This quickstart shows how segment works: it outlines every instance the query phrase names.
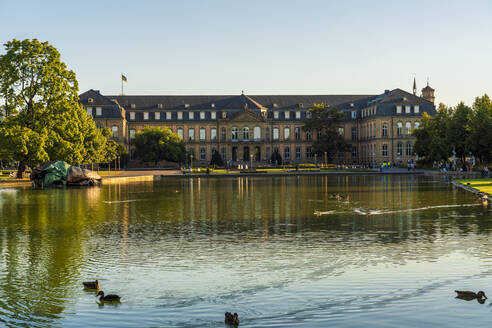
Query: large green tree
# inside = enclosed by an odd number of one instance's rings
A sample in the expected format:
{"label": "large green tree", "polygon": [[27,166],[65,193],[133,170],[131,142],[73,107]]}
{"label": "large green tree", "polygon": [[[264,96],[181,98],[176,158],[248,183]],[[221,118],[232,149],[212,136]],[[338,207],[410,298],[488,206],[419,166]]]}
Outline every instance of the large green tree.
{"label": "large green tree", "polygon": [[468,127],[469,133],[467,142],[468,142],[470,152],[484,162],[490,162],[492,159],[492,102],[486,93],[484,96],[476,98],[474,104]]}
{"label": "large green tree", "polygon": [[85,163],[102,161],[101,154],[104,154],[107,140],[95,126],[93,121],[78,102],[78,84],[74,73],[61,61],[59,52],[47,42],[41,42],[36,39],[19,41],[15,39],[4,44],[6,52],[0,56],[0,101],[3,105],[0,111],[3,119],[0,125],[0,154],[3,158],[19,160],[18,177],[21,177],[27,165],[34,166],[48,160],[64,160],[70,163]]}
{"label": "large green tree", "polygon": [[184,141],[180,137],[180,136],[174,133],[167,127],[162,128],[157,127],[153,128],[146,128],[136,133],[134,142],[136,150],[135,157],[145,162],[153,162],[157,166],[157,162],[164,160],[172,162],[184,162],[186,153]]}
{"label": "large green tree", "polygon": [[340,109],[333,107],[327,107],[323,104],[315,104],[309,111],[311,117],[305,121],[303,128],[306,131],[320,131],[320,137],[313,142],[313,149],[315,153],[321,154],[326,152],[330,160],[331,161],[338,152],[348,151],[350,146],[338,129],[342,126],[342,122],[345,118],[345,113]]}

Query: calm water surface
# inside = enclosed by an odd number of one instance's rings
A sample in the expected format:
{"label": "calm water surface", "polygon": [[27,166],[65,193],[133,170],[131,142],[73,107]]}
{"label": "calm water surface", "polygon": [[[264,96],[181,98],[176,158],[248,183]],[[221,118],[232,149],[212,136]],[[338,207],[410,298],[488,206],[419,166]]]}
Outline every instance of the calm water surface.
{"label": "calm water surface", "polygon": [[[492,321],[492,300],[482,304],[455,299],[454,289],[484,290],[492,298],[492,212],[475,201],[473,196],[438,178],[405,176],[397,177],[365,177],[310,176],[300,177],[201,179],[186,180],[172,179],[156,182],[110,185],[99,188],[58,190],[0,189],[0,326],[15,327],[224,327],[223,312],[238,312],[242,327],[358,327],[489,326]],[[98,305],[94,294],[81,289],[81,281],[98,278],[104,292],[122,295],[120,305]],[[330,195],[337,192],[350,195],[350,201],[338,201]],[[316,210],[324,212],[320,217],[314,214]]]}

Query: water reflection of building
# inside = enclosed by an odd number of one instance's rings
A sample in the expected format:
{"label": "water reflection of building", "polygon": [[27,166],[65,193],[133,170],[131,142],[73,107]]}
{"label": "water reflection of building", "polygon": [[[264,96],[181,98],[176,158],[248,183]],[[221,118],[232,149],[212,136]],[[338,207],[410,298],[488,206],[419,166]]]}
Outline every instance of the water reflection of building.
{"label": "water reflection of building", "polygon": [[338,160],[347,163],[370,163],[385,161],[405,161],[414,157],[413,147],[414,139],[410,132],[419,126],[422,113],[435,114],[434,97],[434,90],[427,86],[418,97],[415,85],[413,94],[397,89],[376,95],[294,95],[276,96],[268,95],[248,96],[243,94],[236,96],[105,96],[92,89],[80,95],[80,101],[99,126],[111,128],[114,139],[127,145],[131,153],[135,152],[132,142],[136,132],[146,127],[166,126],[185,139],[187,150],[194,150],[196,163],[207,164],[211,159],[213,152],[219,152],[225,160],[236,162],[263,162],[270,159],[272,152],[277,151],[285,162],[307,162],[322,161],[324,154],[316,158],[311,145],[318,137],[318,131],[306,131],[302,129],[304,122],[310,115],[309,110],[315,104],[323,104],[343,110],[347,116],[338,130],[352,146],[350,151],[340,154]]}

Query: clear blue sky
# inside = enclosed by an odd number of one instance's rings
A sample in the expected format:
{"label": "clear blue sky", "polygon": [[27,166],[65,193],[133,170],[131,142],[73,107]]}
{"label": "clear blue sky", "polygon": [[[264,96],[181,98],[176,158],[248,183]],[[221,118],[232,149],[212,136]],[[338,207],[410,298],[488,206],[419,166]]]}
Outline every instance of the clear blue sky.
{"label": "clear blue sky", "polygon": [[437,102],[453,105],[462,100],[470,104],[474,98],[486,92],[492,95],[492,1],[285,1],[204,1],[102,1],[0,1],[0,39],[2,43],[12,39],[37,38],[51,43],[61,52],[62,58],[77,75],[81,92],[94,88],[105,94],[120,94],[120,73],[127,75],[126,94],[239,94],[243,88],[246,94],[374,94],[398,87],[410,91],[415,73],[419,90],[425,86],[427,75],[436,91]]}

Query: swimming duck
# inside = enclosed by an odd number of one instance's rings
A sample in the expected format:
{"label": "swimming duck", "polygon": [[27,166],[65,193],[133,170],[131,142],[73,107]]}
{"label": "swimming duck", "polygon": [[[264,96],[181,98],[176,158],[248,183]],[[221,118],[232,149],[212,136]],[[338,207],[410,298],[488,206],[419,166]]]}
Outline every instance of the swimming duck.
{"label": "swimming duck", "polygon": [[92,281],[82,282],[82,283],[85,289],[90,289],[99,290],[100,288],[100,286],[98,280],[94,280],[96,281]]}
{"label": "swimming duck", "polygon": [[95,297],[100,296],[99,301],[106,302],[119,302],[120,300],[120,296],[113,294],[105,295],[103,291],[99,291],[97,295]]}
{"label": "swimming duck", "polygon": [[238,326],[240,322],[237,313],[232,314],[229,312],[225,312],[225,323],[229,325],[236,326],[236,327]]}
{"label": "swimming duck", "polygon": [[457,294],[457,298],[458,298],[469,301],[470,300],[476,299],[479,300],[483,300],[487,299],[484,292],[482,291],[480,291],[477,293],[470,291],[461,291],[455,290],[455,291]]}

